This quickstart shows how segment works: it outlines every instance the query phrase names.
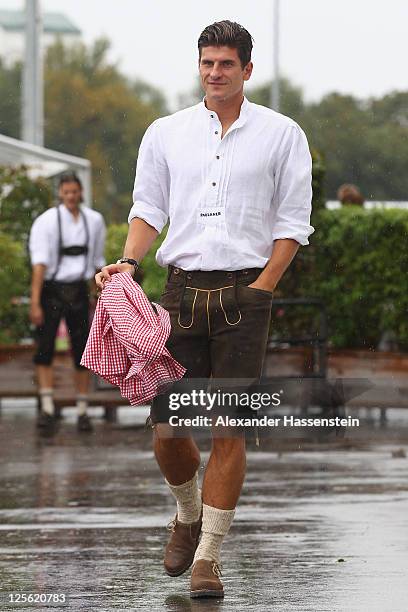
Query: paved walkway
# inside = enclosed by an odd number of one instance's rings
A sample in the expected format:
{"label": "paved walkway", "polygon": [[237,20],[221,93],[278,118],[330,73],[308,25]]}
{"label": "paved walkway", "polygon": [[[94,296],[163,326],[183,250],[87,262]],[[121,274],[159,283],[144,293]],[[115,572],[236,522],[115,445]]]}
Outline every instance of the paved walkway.
{"label": "paved walkway", "polygon": [[375,423],[362,424],[358,431],[350,432],[344,440],[315,444],[310,441],[265,440],[259,449],[249,444],[247,479],[234,525],[223,549],[225,601],[191,601],[188,596],[189,577],[167,578],[162,569],[162,550],[167,537],[165,526],[174,513],[174,504],[156,468],[150,448],[150,434],[131,425],[135,412],[127,409],[117,428],[97,420],[95,434],[78,437],[72,417],[65,418],[54,440],[40,440],[34,428],[34,410],[5,409],[0,417],[0,575],[1,611],[34,609],[6,603],[8,593],[65,593],[70,597],[69,610],[177,611],[238,612],[247,610],[272,611],[405,612],[408,608],[408,458],[408,422],[390,420],[387,430],[380,430]]}

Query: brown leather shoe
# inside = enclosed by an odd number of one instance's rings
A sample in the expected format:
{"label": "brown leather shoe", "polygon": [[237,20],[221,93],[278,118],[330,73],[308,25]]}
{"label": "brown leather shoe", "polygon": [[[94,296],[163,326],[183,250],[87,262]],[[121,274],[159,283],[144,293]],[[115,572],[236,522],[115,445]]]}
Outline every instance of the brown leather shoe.
{"label": "brown leather shoe", "polygon": [[170,576],[175,577],[182,575],[191,565],[193,561],[195,552],[198,546],[202,522],[202,513],[199,519],[196,523],[186,524],[182,523],[177,520],[177,514],[167,527],[172,532],[165,550],[164,565],[166,573]]}
{"label": "brown leather shoe", "polygon": [[202,559],[198,559],[194,564],[191,577],[191,585],[190,598],[208,597],[224,597],[223,585],[219,578],[221,575],[221,571],[219,565],[214,561]]}

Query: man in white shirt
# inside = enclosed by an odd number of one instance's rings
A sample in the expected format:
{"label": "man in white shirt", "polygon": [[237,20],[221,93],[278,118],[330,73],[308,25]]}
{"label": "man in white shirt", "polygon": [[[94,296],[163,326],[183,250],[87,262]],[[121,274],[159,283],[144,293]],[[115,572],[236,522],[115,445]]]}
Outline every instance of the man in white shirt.
{"label": "man in white shirt", "polygon": [[[269,109],[249,102],[243,95],[243,84],[250,78],[253,66],[251,61],[252,37],[240,24],[223,21],[208,26],[199,37],[199,70],[205,97],[201,103],[154,122],[146,131],[139,152],[128,235],[122,260],[106,267],[95,278],[101,289],[114,273],[133,269],[145,255],[156,237],[170,220],[166,237],[157,254],[158,264],[169,267],[168,280],[160,302],[171,313],[172,331],[167,346],[174,357],[187,368],[186,379],[259,379],[268,335],[273,291],[301,245],[306,245],[313,229],[310,225],[311,199],[311,158],[305,135],[294,121]],[[181,575],[193,563],[190,597],[224,596],[219,569],[221,544],[230,527],[245,475],[245,438],[241,430],[232,435],[213,432],[212,450],[204,474],[202,500],[197,478],[200,459],[198,447],[188,431],[181,437],[169,431],[168,396],[159,396],[153,403],[151,412],[156,460],[177,502],[177,516],[171,524],[171,536],[165,552],[164,568],[171,577]]]}
{"label": "man in white shirt", "polygon": [[87,398],[90,376],[90,372],[81,366],[80,362],[89,332],[89,281],[105,263],[104,248],[106,229],[102,215],[86,206],[81,206],[82,198],[82,186],[79,178],[74,173],[61,176],[59,187],[60,204],[46,211],[34,221],[30,234],[29,245],[32,268],[30,319],[36,328],[37,351],[34,357],[41,405],[38,426],[49,432],[54,432],[57,424],[53,399],[53,377],[52,364],[54,353],[56,336],[61,318],[65,318],[70,335],[75,367],[75,384],[77,395],[78,431],[91,431],[92,427],[87,412]]}

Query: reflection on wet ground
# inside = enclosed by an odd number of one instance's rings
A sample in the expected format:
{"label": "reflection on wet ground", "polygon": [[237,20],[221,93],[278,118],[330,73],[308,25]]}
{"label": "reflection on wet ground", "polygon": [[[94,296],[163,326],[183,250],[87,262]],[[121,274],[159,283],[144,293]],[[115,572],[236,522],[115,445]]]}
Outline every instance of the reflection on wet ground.
{"label": "reflection on wet ground", "polygon": [[362,422],[358,431],[349,431],[345,438],[316,443],[311,439],[265,440],[259,449],[249,443],[247,479],[234,524],[223,550],[225,601],[189,600],[189,574],[176,578],[167,578],[162,569],[162,550],[167,537],[165,526],[174,513],[173,501],[157,469],[150,448],[150,433],[132,425],[132,411],[128,409],[117,427],[96,420],[95,434],[78,437],[73,418],[65,418],[54,440],[41,440],[36,433],[33,409],[7,408],[0,417],[0,449],[2,464],[0,479],[0,570],[2,610],[34,609],[20,605],[11,608],[4,596],[9,593],[65,593],[70,597],[69,610],[230,611],[252,610],[267,611],[404,611],[408,610],[408,458],[408,420],[391,420],[385,430],[372,422]]}

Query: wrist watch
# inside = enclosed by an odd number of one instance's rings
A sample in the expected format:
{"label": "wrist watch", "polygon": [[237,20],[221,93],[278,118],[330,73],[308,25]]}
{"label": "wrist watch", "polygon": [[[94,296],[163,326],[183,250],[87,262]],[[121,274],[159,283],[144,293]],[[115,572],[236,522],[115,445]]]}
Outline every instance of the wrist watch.
{"label": "wrist watch", "polygon": [[140,265],[138,261],[134,259],[125,257],[120,259],[116,262],[117,264],[122,263],[126,263],[130,264],[134,266],[134,269],[133,276],[135,273],[138,269]]}

